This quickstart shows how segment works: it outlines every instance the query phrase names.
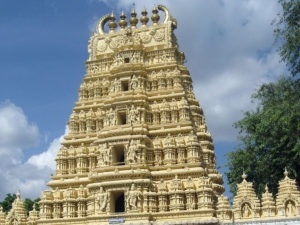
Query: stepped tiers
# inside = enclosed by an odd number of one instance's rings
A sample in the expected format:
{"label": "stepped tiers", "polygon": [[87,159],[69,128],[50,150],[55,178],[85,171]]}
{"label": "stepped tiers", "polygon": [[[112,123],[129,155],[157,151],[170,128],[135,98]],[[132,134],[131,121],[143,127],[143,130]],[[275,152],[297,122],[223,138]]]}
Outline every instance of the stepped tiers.
{"label": "stepped tiers", "polygon": [[280,184],[278,199],[276,207],[272,197],[267,191],[263,198],[262,205],[255,195],[251,184],[243,180],[231,211],[228,199],[222,195],[224,190],[222,177],[216,169],[216,160],[211,136],[207,129],[202,109],[195,98],[190,73],[184,64],[185,58],[184,53],[179,51],[177,40],[173,32],[177,25],[176,21],[165,6],[153,7],[151,18],[144,9],[139,19],[133,8],[128,22],[124,11],[117,22],[114,13],[102,17],[90,39],[88,47],[89,57],[86,63],[86,72],[79,90],[79,97],[68,122],[69,130],[56,156],[56,173],[47,185],[52,189],[41,192],[40,213],[32,211],[27,219],[22,206],[18,207],[20,200],[19,196],[11,211],[7,216],[0,212],[0,224],[41,224],[45,225],[64,224],[140,224],[210,224],[231,223],[232,219],[243,221],[264,218],[299,216],[299,193],[295,186],[295,182],[286,177]]}
{"label": "stepped tiers", "polygon": [[192,86],[192,80],[188,70],[184,65],[184,54],[178,50],[178,44],[173,31],[176,27],[176,21],[163,5],[153,9],[150,17],[145,9],[139,19],[133,8],[128,22],[123,11],[117,23],[114,13],[100,19],[97,30],[90,39],[88,47],[89,57],[86,63],[86,74],[79,89],[79,98],[69,120],[69,131],[56,158],[57,167],[55,175],[48,184],[53,190],[43,192],[40,203],[41,209],[40,217],[44,224],[60,221],[68,221],[73,218],[82,223],[99,224],[108,224],[112,219],[121,218],[125,223],[134,222],[164,221],[177,220],[206,221],[212,224],[218,223],[215,217],[216,198],[224,192],[222,176],[215,169],[215,155],[211,135],[207,130],[202,109],[195,98]]}

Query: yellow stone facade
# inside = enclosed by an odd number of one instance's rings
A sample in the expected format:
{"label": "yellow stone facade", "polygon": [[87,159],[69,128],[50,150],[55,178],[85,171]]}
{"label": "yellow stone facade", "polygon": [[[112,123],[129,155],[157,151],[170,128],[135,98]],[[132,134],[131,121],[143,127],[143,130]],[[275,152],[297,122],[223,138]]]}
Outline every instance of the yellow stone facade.
{"label": "yellow stone facade", "polygon": [[99,21],[96,31],[90,38],[88,47],[89,57],[86,63],[86,72],[79,90],[79,97],[68,122],[69,130],[56,156],[56,173],[47,185],[52,189],[43,191],[40,203],[40,212],[32,211],[27,219],[19,194],[10,213],[6,216],[0,209],[0,224],[10,225],[15,224],[41,224],[45,225],[64,224],[138,224],[142,223],[195,224],[217,224],[254,219],[281,217],[297,217],[299,213],[299,193],[294,181],[286,177],[280,184],[276,207],[271,194],[267,192],[263,195],[262,203],[255,195],[251,183],[247,182],[244,174],[244,180],[238,187],[238,193],[231,209],[227,198],[222,195],[224,190],[222,177],[216,169],[216,162],[212,138],[207,129],[202,109],[194,95],[191,76],[184,63],[185,58],[184,53],[179,51],[177,40],[173,32],[177,24],[166,7],[161,5],[153,8],[151,18],[144,9],[139,20],[133,8],[128,22],[123,11],[117,24],[114,14],[104,16]]}

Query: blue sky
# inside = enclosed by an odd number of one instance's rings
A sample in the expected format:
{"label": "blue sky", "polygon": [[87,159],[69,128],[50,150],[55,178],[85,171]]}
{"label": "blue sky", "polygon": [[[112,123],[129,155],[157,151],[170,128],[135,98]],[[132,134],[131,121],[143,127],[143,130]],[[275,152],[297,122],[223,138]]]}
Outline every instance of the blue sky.
{"label": "blue sky", "polygon": [[[101,16],[114,11],[118,16],[122,8],[129,15],[133,1],[117,0],[113,1],[103,0],[29,0],[25,1],[9,0],[1,0],[0,5],[0,161],[0,201],[8,192],[16,192],[19,188],[24,197],[36,198],[44,188],[55,165],[53,159],[59,146],[59,139],[65,132],[67,121],[77,99],[77,91],[85,73],[85,61],[88,57],[87,48],[88,40]],[[137,13],[145,6],[150,12],[154,4],[165,4],[178,21],[178,28],[176,32],[181,50],[185,52],[188,67],[194,82],[194,91],[205,113],[209,129],[213,135],[219,167],[224,163],[224,154],[232,149],[237,143],[237,132],[231,124],[241,118],[244,111],[254,108],[250,101],[250,95],[261,84],[275,79],[285,71],[284,65],[280,63],[273,36],[271,23],[280,9],[277,1],[271,0],[260,1],[254,0],[214,0],[210,1],[198,0],[180,1],[162,1],[151,0],[147,1],[136,1]]]}

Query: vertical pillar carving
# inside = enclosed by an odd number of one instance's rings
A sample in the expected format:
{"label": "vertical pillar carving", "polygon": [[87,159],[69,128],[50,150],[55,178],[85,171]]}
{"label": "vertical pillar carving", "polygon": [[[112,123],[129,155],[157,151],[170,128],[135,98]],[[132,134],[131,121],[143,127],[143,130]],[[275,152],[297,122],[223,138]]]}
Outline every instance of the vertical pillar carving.
{"label": "vertical pillar carving", "polygon": [[87,198],[87,216],[91,216],[95,215],[96,205],[96,199],[95,190],[90,190],[90,191]]}
{"label": "vertical pillar carving", "polygon": [[190,163],[199,163],[200,161],[200,144],[199,144],[197,136],[193,134],[190,134],[187,141],[187,162]]}
{"label": "vertical pillar carving", "polygon": [[180,179],[178,179],[177,174],[174,179],[171,181],[169,194],[170,202],[169,207],[170,211],[176,211],[183,210],[184,208],[184,196],[183,185]]}
{"label": "vertical pillar carving", "polygon": [[213,209],[213,194],[212,185],[210,179],[207,177],[201,177],[198,183],[197,188],[198,207],[198,209]]}
{"label": "vertical pillar carving", "polygon": [[177,154],[178,154],[177,157],[177,161],[180,165],[180,163],[185,163],[186,161],[186,151],[185,142],[182,136],[180,135],[179,134],[177,138],[176,138]]}
{"label": "vertical pillar carving", "polygon": [[50,219],[52,218],[53,208],[53,196],[51,191],[43,191],[41,198],[40,205],[40,210],[41,210],[40,214],[40,218],[43,219]]}
{"label": "vertical pillar carving", "polygon": [[86,207],[87,209],[86,200],[86,191],[83,186],[84,185],[80,185],[79,189],[78,190],[77,207],[77,216],[80,217],[85,217],[86,215]]}
{"label": "vertical pillar carving", "polygon": [[87,159],[88,149],[82,144],[80,148],[77,149],[76,161],[77,167],[77,173],[79,174],[83,174],[88,172],[88,163]]}
{"label": "vertical pillar carving", "polygon": [[165,138],[164,142],[164,146],[163,150],[164,156],[164,164],[168,165],[172,164],[176,164],[177,161],[176,156],[176,151],[175,142],[174,138],[170,136],[170,134]]}
{"label": "vertical pillar carving", "polygon": [[76,172],[76,157],[75,159],[76,153],[75,148],[72,147],[74,146],[70,146],[69,150],[68,148],[68,154],[69,152],[67,160],[68,164],[68,173],[71,174],[75,174]]}
{"label": "vertical pillar carving", "polygon": [[188,210],[192,210],[196,209],[197,205],[196,197],[195,186],[192,177],[189,176],[186,182],[185,183],[185,189],[186,201],[186,209]]}
{"label": "vertical pillar carving", "polygon": [[157,184],[158,194],[158,206],[159,212],[163,212],[168,211],[169,207],[168,208],[169,204],[168,193],[167,187],[164,181],[163,180],[159,180],[161,181]]}
{"label": "vertical pillar carving", "polygon": [[156,138],[153,142],[154,148],[154,164],[157,165],[162,165],[163,163],[163,158],[162,147],[160,139]]}
{"label": "vertical pillar carving", "polygon": [[54,191],[53,196],[54,197],[53,204],[53,218],[62,218],[62,194],[61,192],[58,188]]}
{"label": "vertical pillar carving", "polygon": [[76,200],[77,196],[76,195],[76,191],[74,189],[70,188],[68,188],[68,189],[64,191],[64,195],[63,210],[63,217],[66,218],[71,218],[76,217],[76,213],[77,209]]}

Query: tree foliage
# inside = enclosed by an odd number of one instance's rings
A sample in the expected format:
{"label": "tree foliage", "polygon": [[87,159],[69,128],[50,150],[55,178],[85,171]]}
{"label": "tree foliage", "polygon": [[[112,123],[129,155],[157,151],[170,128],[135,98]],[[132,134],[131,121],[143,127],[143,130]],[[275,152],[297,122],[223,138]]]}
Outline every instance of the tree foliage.
{"label": "tree foliage", "polygon": [[299,185],[300,181],[300,90],[300,81],[296,79],[282,77],[279,81],[272,83],[262,85],[257,92],[253,94],[252,98],[257,104],[257,110],[246,112],[243,119],[234,124],[239,131],[242,145],[235,151],[228,154],[228,162],[229,172],[227,172],[228,179],[231,191],[236,193],[236,185],[242,181],[241,175],[244,169],[248,176],[248,180],[253,181],[255,191],[259,196],[263,192],[266,184],[268,184],[270,190],[273,194],[277,193],[278,185],[278,181],[283,178],[283,171],[286,166],[292,178],[296,178]]}
{"label": "tree foliage", "polygon": [[35,208],[38,212],[39,211],[39,207],[38,203],[40,200],[40,198],[38,198],[34,200],[32,200],[28,198],[27,197],[24,201],[24,207],[27,213],[28,216],[29,214],[29,212],[33,210],[33,207],[36,202]]}
{"label": "tree foliage", "polygon": [[2,206],[4,212],[8,212],[12,207],[12,204],[16,198],[16,194],[10,194],[10,193],[6,195],[5,199],[1,202],[0,201],[0,205]]}
{"label": "tree foliage", "polygon": [[281,45],[280,49],[280,54],[282,59],[287,65],[292,75],[295,76],[300,74],[300,0],[278,0],[281,4],[282,8],[282,12],[279,16],[279,21],[277,22],[277,26],[275,30],[274,30],[276,37],[277,42]]}

